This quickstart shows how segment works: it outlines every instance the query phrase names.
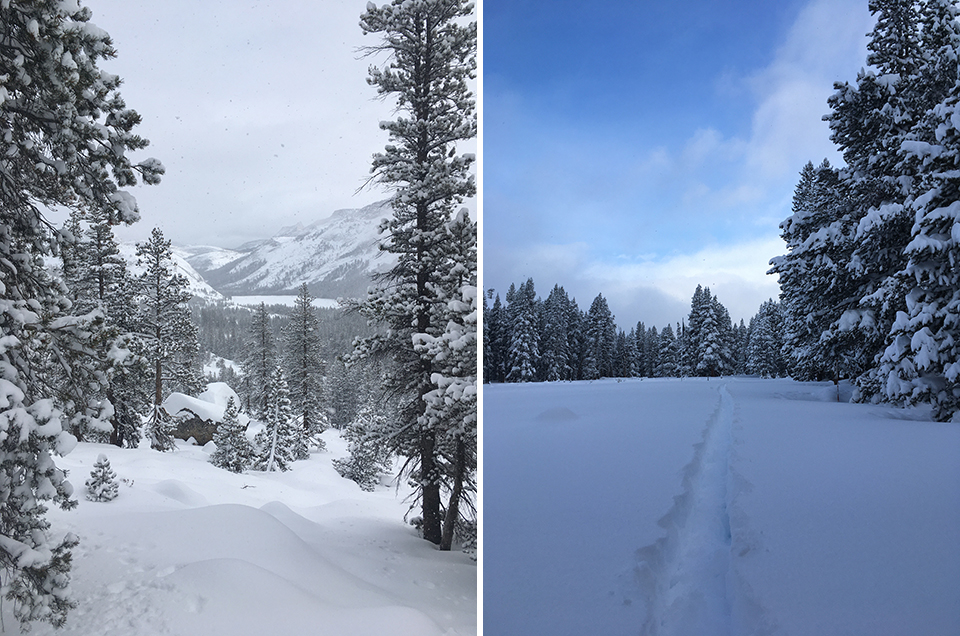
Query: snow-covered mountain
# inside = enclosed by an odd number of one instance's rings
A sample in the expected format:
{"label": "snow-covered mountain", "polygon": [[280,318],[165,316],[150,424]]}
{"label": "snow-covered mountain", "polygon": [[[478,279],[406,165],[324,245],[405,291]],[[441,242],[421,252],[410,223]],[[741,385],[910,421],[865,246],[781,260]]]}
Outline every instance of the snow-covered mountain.
{"label": "snow-covered mountain", "polygon": [[233,250],[210,246],[175,247],[175,252],[194,268],[208,284],[220,292],[227,295],[296,293],[301,283],[307,282],[313,295],[319,297],[360,297],[366,292],[372,273],[389,268],[393,263],[389,256],[380,252],[377,246],[379,238],[378,228],[381,220],[391,215],[389,200],[357,209],[338,210],[328,217],[306,226],[301,224],[282,228],[272,238],[248,243]]}
{"label": "snow-covered mountain", "polygon": [[[172,256],[173,264],[176,272],[186,277],[188,281],[187,291],[195,298],[214,302],[226,299],[223,295],[207,283],[202,276],[178,251],[174,250]],[[125,260],[130,273],[136,276],[143,272],[144,268],[137,264],[138,260],[135,244],[122,242],[119,246],[120,254]]]}

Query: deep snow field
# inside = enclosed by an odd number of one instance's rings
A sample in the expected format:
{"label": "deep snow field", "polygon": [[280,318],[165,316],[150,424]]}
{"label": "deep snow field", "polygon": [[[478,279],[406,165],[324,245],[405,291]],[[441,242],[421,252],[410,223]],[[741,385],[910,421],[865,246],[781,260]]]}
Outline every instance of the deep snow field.
{"label": "deep snow field", "polygon": [[[468,635],[477,633],[477,564],[462,552],[439,552],[403,521],[409,489],[384,479],[378,491],[369,494],[336,473],[330,460],[346,455],[346,445],[334,430],[323,433],[328,449],[296,463],[290,472],[234,474],[208,464],[209,450],[183,443],[170,453],[83,443],[56,463],[67,470],[80,506],[69,513],[52,507],[48,516],[58,537],[71,530],[82,539],[75,551],[71,594],[81,605],[70,613],[65,629],[55,630],[47,623],[35,623],[32,633],[68,636],[245,635]],[[86,501],[84,484],[100,452],[106,454],[121,483],[118,498],[106,503]],[[12,634],[19,631],[9,611],[4,611],[4,625]]]}
{"label": "deep snow field", "polygon": [[744,378],[713,378],[495,385],[484,386],[483,453],[484,630],[495,636],[649,634],[666,636],[757,635],[811,636],[960,635],[960,424],[930,422],[926,410],[839,403],[834,385]]}

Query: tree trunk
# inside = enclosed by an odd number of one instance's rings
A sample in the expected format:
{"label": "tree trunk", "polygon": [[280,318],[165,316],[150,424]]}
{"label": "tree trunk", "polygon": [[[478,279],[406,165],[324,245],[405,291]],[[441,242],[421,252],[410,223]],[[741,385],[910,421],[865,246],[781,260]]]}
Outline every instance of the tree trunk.
{"label": "tree trunk", "polygon": [[452,546],[456,522],[459,516],[459,507],[462,494],[466,459],[466,451],[464,442],[461,438],[457,443],[454,471],[454,482],[443,525],[441,541],[439,546],[440,550],[449,551]]}
{"label": "tree trunk", "polygon": [[421,469],[422,507],[423,539],[439,545],[442,537],[440,507],[441,502],[440,483],[435,455],[435,432],[431,430],[423,430],[420,437]]}

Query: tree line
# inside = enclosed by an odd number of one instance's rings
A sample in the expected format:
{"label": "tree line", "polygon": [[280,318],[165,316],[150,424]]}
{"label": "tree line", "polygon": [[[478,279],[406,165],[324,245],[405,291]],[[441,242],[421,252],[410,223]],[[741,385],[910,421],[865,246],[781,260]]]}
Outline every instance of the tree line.
{"label": "tree line", "polygon": [[752,374],[768,377],[782,377],[786,372],[781,331],[783,316],[780,303],[771,300],[764,302],[749,324],[733,324],[728,311],[708,287],[698,286],[692,297],[690,313],[684,322],[659,328],[639,322],[626,331],[618,327],[606,299],[600,293],[584,312],[560,285],[555,285],[545,300],[537,297],[532,277],[519,286],[512,284],[505,295],[506,304],[492,289],[484,295],[484,382],[529,382],[590,380],[607,377],[712,377],[737,374]]}
{"label": "tree line", "polygon": [[936,420],[951,420],[960,409],[960,198],[960,113],[958,109],[960,32],[955,0],[871,0],[868,7],[877,20],[868,40],[867,65],[853,82],[836,83],[825,118],[846,165],[838,168],[825,161],[815,168],[812,162],[803,167],[793,198],[792,213],[780,226],[787,253],[771,260],[771,272],[779,275],[784,314],[785,351],[790,374],[799,379],[854,379],[856,400],[907,404],[930,403]]}

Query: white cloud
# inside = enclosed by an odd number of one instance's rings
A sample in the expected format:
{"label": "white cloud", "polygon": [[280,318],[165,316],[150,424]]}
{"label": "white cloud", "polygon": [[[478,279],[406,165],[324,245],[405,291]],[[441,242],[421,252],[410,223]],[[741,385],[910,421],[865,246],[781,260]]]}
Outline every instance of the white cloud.
{"label": "white cloud", "polygon": [[[580,308],[586,310],[594,297],[600,292],[607,298],[620,327],[627,330],[638,321],[644,321],[646,325],[662,327],[685,319],[688,312],[690,300],[697,285],[708,286],[727,308],[735,321],[749,321],[764,300],[778,297],[779,291],[775,277],[766,275],[771,258],[783,252],[783,242],[775,236],[728,245],[713,245],[691,253],[653,257],[649,255],[635,256],[630,263],[621,255],[610,260],[593,257],[587,245],[580,243],[564,245],[538,245],[522,252],[507,253],[488,249],[484,255],[484,286],[496,288],[503,295],[510,283],[520,284],[530,276],[534,279],[538,293],[545,298],[554,284],[561,284],[570,295],[577,298]],[[524,272],[510,280],[511,272]]]}
{"label": "white cloud", "polygon": [[872,19],[861,0],[814,0],[802,9],[785,42],[778,50],[772,63],[749,80],[759,101],[754,115],[751,135],[746,152],[745,174],[767,180],[795,177],[802,165],[809,161],[817,163],[825,156],[836,162],[839,156],[829,137],[829,127],[820,117],[828,112],[827,98],[832,94],[834,81],[853,77],[866,60],[865,35],[872,25]]}

